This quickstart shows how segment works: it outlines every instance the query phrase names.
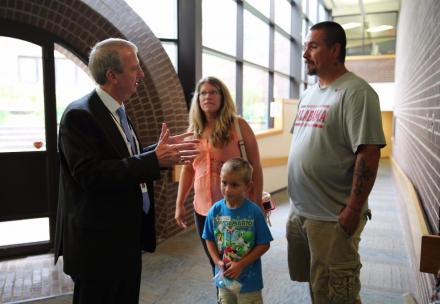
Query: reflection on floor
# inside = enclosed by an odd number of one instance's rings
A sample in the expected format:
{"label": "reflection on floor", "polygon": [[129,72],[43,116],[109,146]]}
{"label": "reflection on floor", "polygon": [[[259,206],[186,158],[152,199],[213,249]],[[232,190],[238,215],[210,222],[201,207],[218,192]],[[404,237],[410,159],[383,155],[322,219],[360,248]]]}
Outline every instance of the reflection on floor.
{"label": "reflection on floor", "polygon": [[[372,221],[367,224],[360,246],[363,265],[361,276],[362,286],[361,296],[364,304],[392,304],[403,303],[403,294],[414,291],[415,282],[410,270],[397,209],[395,190],[392,179],[389,161],[385,160],[381,162],[378,179],[369,200],[373,215]],[[162,243],[155,254],[145,254],[143,258],[143,270],[140,303],[168,304],[173,303],[193,303],[202,304],[215,303],[215,291],[211,279],[210,268],[194,231],[191,229]],[[63,274],[60,265],[52,266],[52,255],[44,255],[0,263],[0,299],[5,303],[22,303],[55,304],[71,303],[72,299],[71,293],[72,285],[70,279]],[[298,303],[296,304],[310,303],[307,284],[290,281],[288,277],[286,256],[285,223],[288,211],[287,195],[285,190],[274,195],[278,207],[273,213],[271,230],[274,237],[270,250],[263,256],[263,276],[265,284],[263,295],[266,303],[276,304]],[[40,298],[63,294],[66,295],[43,299]]]}

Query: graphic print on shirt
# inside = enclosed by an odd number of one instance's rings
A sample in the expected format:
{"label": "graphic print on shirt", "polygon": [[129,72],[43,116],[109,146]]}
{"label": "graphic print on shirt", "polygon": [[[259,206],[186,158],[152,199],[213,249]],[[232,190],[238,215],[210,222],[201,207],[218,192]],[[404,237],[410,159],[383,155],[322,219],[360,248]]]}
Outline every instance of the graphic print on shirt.
{"label": "graphic print on shirt", "polygon": [[229,216],[216,216],[214,219],[214,233],[218,250],[221,254],[224,262],[228,263],[232,261],[237,261],[247,254],[250,249],[254,247],[255,240],[253,226],[254,228],[254,219],[250,218],[235,218],[233,219]]}
{"label": "graphic print on shirt", "polygon": [[323,128],[328,114],[328,112],[331,106],[329,105],[321,105],[307,104],[305,105],[300,105],[294,126],[300,126],[318,128]]}

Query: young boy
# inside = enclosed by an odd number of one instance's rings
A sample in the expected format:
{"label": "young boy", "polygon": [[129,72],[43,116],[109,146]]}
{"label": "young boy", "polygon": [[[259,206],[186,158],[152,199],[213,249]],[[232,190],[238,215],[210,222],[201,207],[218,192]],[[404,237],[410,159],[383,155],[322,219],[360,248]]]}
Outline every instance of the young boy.
{"label": "young boy", "polygon": [[251,185],[252,169],[251,165],[245,160],[237,158],[226,161],[221,170],[221,189],[224,199],[217,202],[211,207],[207,216],[202,237],[206,240],[207,246],[211,256],[216,266],[216,275],[221,268],[225,277],[240,281],[241,285],[240,293],[236,294],[216,283],[219,290],[219,303],[231,304],[258,303],[263,303],[261,290],[263,286],[261,262],[260,257],[268,250],[273,239],[267,225],[262,210],[245,196]]}

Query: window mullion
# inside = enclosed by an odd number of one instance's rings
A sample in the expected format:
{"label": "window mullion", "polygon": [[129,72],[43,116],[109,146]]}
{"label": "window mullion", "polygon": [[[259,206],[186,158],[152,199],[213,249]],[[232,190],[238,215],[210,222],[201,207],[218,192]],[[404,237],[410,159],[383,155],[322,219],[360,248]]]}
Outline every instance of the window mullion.
{"label": "window mullion", "polygon": [[236,105],[238,114],[241,115],[243,114],[243,52],[244,30],[244,23],[243,14],[244,16],[243,1],[237,1],[237,31],[236,35],[237,39],[236,44]]}

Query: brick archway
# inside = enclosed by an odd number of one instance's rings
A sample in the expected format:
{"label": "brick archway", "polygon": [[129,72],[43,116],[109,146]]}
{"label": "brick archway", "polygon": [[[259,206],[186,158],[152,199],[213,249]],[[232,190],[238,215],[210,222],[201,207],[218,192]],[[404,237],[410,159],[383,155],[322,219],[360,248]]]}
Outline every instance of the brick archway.
{"label": "brick archway", "polygon": [[[2,1],[0,5],[0,19],[22,23],[43,30],[53,36],[57,42],[70,49],[84,61],[87,61],[90,47],[98,41],[111,37],[120,37],[131,41],[139,47],[139,58],[145,74],[144,82],[139,85],[137,94],[127,102],[127,109],[135,124],[143,144],[150,144],[156,142],[160,132],[162,122],[166,122],[174,134],[184,131],[187,125],[188,114],[183,91],[180,82],[168,57],[161,44],[141,18],[122,0],[109,0],[104,2],[96,0],[73,0],[69,1],[57,0],[43,1],[22,0]],[[168,171],[163,171],[162,179],[155,184],[157,206],[157,228],[159,241],[167,238],[178,231],[174,222],[174,207],[177,190],[177,184],[172,182]]]}

